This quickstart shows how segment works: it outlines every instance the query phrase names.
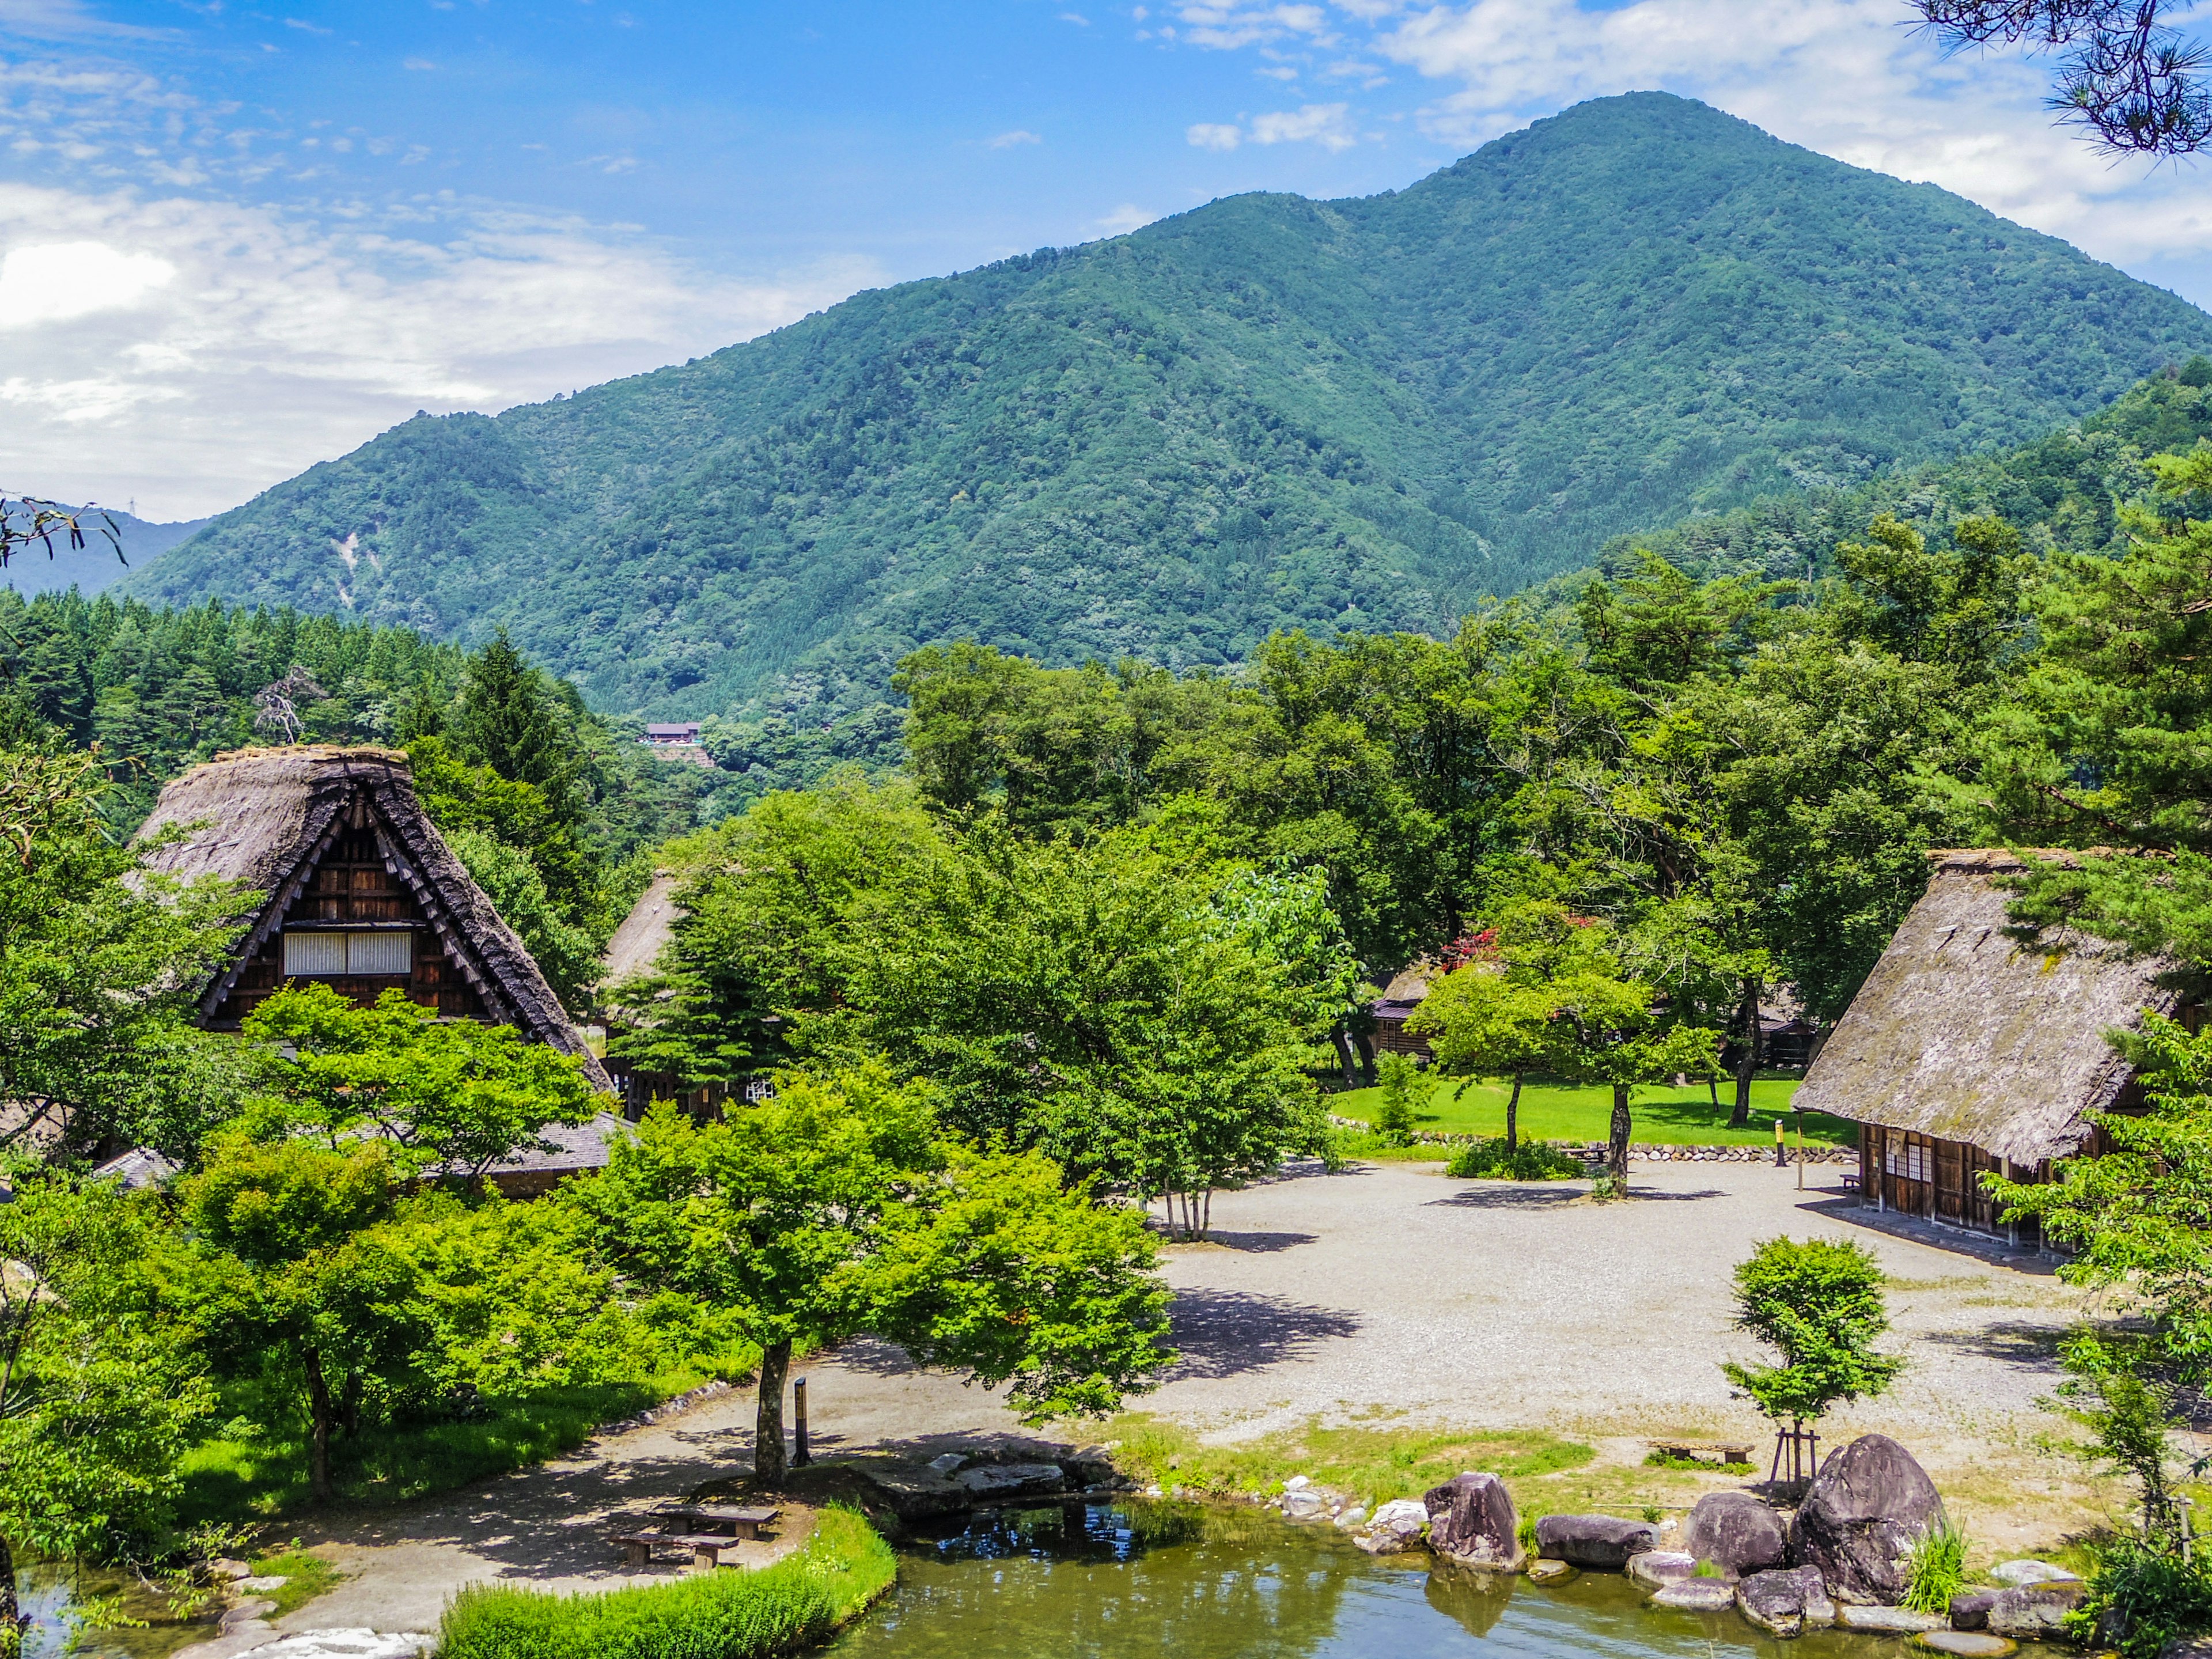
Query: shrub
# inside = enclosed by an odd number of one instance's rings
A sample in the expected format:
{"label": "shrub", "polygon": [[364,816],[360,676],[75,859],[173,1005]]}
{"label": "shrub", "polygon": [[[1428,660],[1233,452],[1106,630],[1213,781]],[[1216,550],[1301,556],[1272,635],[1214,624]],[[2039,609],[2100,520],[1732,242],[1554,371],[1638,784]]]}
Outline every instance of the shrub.
{"label": "shrub", "polygon": [[896,1571],[891,1552],[857,1512],[833,1505],[820,1514],[815,1535],[802,1550],[774,1565],[750,1572],[715,1572],[600,1593],[569,1595],[502,1586],[473,1586],[459,1591],[447,1605],[440,1631],[440,1659],[728,1659],[779,1654],[823,1638],[890,1584]]}
{"label": "shrub", "polygon": [[2185,1560],[2178,1554],[2124,1539],[2099,1547],[2088,1579],[2088,1592],[2081,1607],[2066,1618],[2067,1632],[2077,1640],[2115,1646],[2124,1659],[2152,1659],[2175,1639],[2212,1632],[2212,1574],[2203,1563]]}
{"label": "shrub", "polygon": [[1964,1561],[1966,1542],[1963,1531],[1946,1520],[1938,1520],[1912,1543],[1907,1555],[1908,1581],[1902,1604],[1911,1611],[1929,1614],[1948,1613],[1951,1598],[1965,1588]]}
{"label": "shrub", "polygon": [[1409,1143],[1414,1128],[1413,1092],[1420,1073],[1412,1056],[1391,1051],[1379,1057],[1376,1073],[1382,1094],[1372,1127],[1389,1144],[1402,1146]]}
{"label": "shrub", "polygon": [[1469,1143],[1454,1154],[1448,1166],[1448,1174],[1455,1178],[1538,1181],[1582,1177],[1588,1172],[1582,1162],[1543,1142],[1523,1141],[1510,1149],[1503,1137]]}

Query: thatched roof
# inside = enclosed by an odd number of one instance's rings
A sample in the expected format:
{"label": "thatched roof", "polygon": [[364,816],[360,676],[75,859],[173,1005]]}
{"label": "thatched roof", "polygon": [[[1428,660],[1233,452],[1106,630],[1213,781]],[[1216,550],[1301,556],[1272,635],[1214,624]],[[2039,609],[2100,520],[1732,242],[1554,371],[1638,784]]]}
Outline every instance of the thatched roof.
{"label": "thatched roof", "polygon": [[678,874],[661,871],[654,878],[614,933],[602,958],[603,982],[611,986],[653,973],[661,952],[673,936],[675,926],[684,913],[673,898],[682,879]]}
{"label": "thatched roof", "polygon": [[182,1166],[156,1150],[136,1147],[98,1166],[93,1172],[94,1179],[116,1181],[125,1190],[138,1190],[161,1186],[179,1173]]}
{"label": "thatched roof", "polygon": [[340,830],[357,792],[369,799],[387,871],[404,883],[446,953],[459,968],[492,1018],[561,1051],[583,1058],[586,1076],[599,1090],[611,1087],[602,1066],[590,1054],[530,953],[444,842],[419,805],[404,753],[380,748],[303,745],[230,751],[168,783],[136,840],[149,842],[173,825],[184,827],[183,838],[147,851],[146,866],[185,880],[213,876],[261,896],[246,937],[202,994],[202,1008],[211,1012],[226,996],[246,960],[276,928]]}
{"label": "thatched roof", "polygon": [[2110,1105],[2131,1076],[2129,1062],[2104,1039],[2106,1030],[2136,1028],[2145,1007],[2171,1015],[2179,998],[2159,981],[2175,964],[2160,958],[2132,956],[2120,945],[2073,933],[2047,947],[2025,946],[2006,933],[2008,894],[1996,879],[2024,867],[2011,853],[1996,849],[1934,854],[1932,879],[1812,1065],[1793,1102],[1799,1108],[1978,1146],[1990,1153],[2028,1165],[2077,1151],[2089,1132],[2082,1115]]}
{"label": "thatched roof", "polygon": [[550,1145],[551,1150],[532,1147],[519,1151],[489,1166],[485,1172],[488,1178],[519,1174],[570,1175],[603,1169],[611,1162],[612,1144],[618,1139],[635,1139],[635,1127],[612,1113],[601,1112],[580,1125],[546,1124],[536,1132],[538,1139]]}

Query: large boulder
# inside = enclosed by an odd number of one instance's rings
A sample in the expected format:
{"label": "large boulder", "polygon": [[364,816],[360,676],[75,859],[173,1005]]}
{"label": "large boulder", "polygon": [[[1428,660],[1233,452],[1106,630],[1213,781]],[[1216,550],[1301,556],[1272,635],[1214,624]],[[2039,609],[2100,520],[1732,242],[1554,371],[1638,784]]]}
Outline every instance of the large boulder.
{"label": "large boulder", "polygon": [[1546,1516],[1537,1522],[1538,1554],[1583,1568],[1621,1570],[1632,1556],[1657,1548],[1658,1531],[1655,1525],[1601,1515]]}
{"label": "large boulder", "polygon": [[1676,1551],[1650,1551],[1631,1557],[1626,1565],[1627,1573],[1632,1581],[1652,1589],[1658,1589],[1695,1575],[1698,1565],[1696,1558],[1686,1553]]}
{"label": "large boulder", "polygon": [[1736,1588],[1733,1581],[1717,1577],[1692,1577],[1678,1581],[1658,1591],[1650,1600],[1653,1607],[1701,1613],[1722,1613],[1735,1603]]}
{"label": "large boulder", "polygon": [[1775,1510],[1749,1493],[1736,1490],[1710,1492],[1699,1499],[1683,1522],[1678,1548],[1700,1560],[1709,1562],[1731,1577],[1739,1577],[1785,1565],[1788,1558],[1788,1536],[1783,1520]]}
{"label": "large boulder", "polygon": [[2010,1588],[2045,1582],[2073,1580],[2079,1576],[2067,1568],[2039,1559],[2019,1559],[1997,1564],[1990,1572],[1990,1578]]}
{"label": "large boulder", "polygon": [[1995,1602],[1996,1592],[1984,1591],[1966,1591],[1954,1595],[1948,1604],[1952,1627],[1959,1631],[1982,1631],[1987,1628],[1989,1613]]}
{"label": "large boulder", "polygon": [[2087,1587],[2079,1580],[2045,1582],[2007,1589],[1997,1593],[1988,1612],[1986,1627],[1991,1634],[2014,1638],[2042,1638],[2060,1634],[2064,1617],[2080,1605]]}
{"label": "large boulder", "polygon": [[1786,1638],[1800,1636],[1807,1626],[1832,1624],[1837,1612],[1816,1568],[1808,1566],[1794,1569],[1772,1569],[1745,1577],[1736,1587],[1735,1604],[1747,1620],[1775,1636]]}
{"label": "large boulder", "polygon": [[1017,1462],[971,1468],[954,1477],[957,1485],[979,1498],[991,1499],[1055,1494],[1066,1490],[1066,1476],[1059,1464]]}
{"label": "large boulder", "polygon": [[1518,1520],[1515,1504],[1503,1482],[1491,1474],[1468,1471],[1428,1492],[1425,1496],[1430,1549],[1440,1558],[1462,1565],[1517,1572],[1523,1563],[1523,1552],[1517,1539]]}
{"label": "large boulder", "polygon": [[1832,1453],[1814,1479],[1789,1529],[1790,1559],[1817,1569],[1837,1599],[1863,1604],[1896,1604],[1907,1587],[1909,1552],[1917,1540],[1943,1519],[1942,1504],[1930,1479],[1902,1445],[1881,1435],[1867,1435]]}

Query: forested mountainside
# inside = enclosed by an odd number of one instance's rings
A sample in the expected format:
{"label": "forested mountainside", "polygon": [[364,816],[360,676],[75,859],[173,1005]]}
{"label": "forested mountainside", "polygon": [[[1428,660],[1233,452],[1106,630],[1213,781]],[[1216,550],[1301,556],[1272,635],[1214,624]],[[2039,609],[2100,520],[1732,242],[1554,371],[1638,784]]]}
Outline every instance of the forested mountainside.
{"label": "forested mountainside", "polygon": [[1275,628],[1405,627],[1443,633],[1472,602],[1591,563],[1607,538],[1789,491],[1854,484],[1886,466],[2032,440],[2108,402],[2139,377],[2212,344],[2212,317],[1952,195],[1826,160],[1692,101],[1651,93],[1594,101],[1502,139],[1403,191],[1330,204],[1267,194],[1230,198],[1117,239],[869,294],[742,347],[497,417],[417,418],[224,516],[125,584],[142,598],[282,602],[474,641],[497,626],[603,708],[659,715],[778,710],[807,730],[874,702],[899,658],[921,642],[966,635],[1054,663],[1131,654],[1176,668],[1242,660]]}

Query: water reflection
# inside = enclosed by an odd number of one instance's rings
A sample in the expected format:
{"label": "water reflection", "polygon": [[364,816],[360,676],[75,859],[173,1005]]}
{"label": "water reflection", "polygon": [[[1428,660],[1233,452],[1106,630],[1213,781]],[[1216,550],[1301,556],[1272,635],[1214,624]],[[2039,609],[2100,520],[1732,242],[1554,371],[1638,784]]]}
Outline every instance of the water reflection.
{"label": "water reflection", "polygon": [[[19,1558],[19,1595],[21,1612],[30,1621],[25,1632],[22,1659],[162,1659],[188,1644],[205,1640],[215,1633],[209,1623],[186,1625],[171,1620],[164,1599],[143,1590],[121,1575]],[[72,1648],[69,1644],[72,1628],[64,1615],[72,1604],[114,1594],[124,1590],[123,1608],[129,1616],[149,1621],[146,1628],[86,1632]]]}
{"label": "water reflection", "polygon": [[[1601,1656],[1609,1659],[1743,1659],[1782,1650],[1735,1615],[1652,1612],[1637,1589],[1619,1575],[1588,1574],[1561,1588],[1536,1589],[1520,1578],[1427,1569],[1426,1558],[1370,1559],[1328,1528],[1291,1526],[1261,1512],[1156,1502],[987,1510],[956,1528],[902,1545],[899,1587],[834,1649],[839,1659],[1149,1659],[1165,1652],[1178,1659],[1445,1659],[1445,1656]],[[1884,1659],[1897,1649],[1879,1638],[1819,1632],[1790,1645],[1790,1659]]]}

